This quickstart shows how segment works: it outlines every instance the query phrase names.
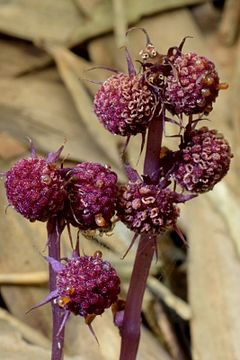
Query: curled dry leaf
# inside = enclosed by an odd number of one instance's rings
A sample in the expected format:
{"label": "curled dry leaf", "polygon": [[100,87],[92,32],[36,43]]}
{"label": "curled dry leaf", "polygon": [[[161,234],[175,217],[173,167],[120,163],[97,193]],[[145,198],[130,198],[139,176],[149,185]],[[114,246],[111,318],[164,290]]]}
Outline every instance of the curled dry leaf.
{"label": "curled dry leaf", "polygon": [[92,98],[90,97],[79,76],[79,64],[82,68],[80,61],[78,61],[78,57],[65,48],[61,48],[56,46],[54,47],[47,47],[47,49],[56,62],[59,72],[72,98],[83,123],[95,142],[99,147],[109,163],[113,164],[117,167],[120,166],[120,157],[117,148],[117,143],[118,139],[110,134],[102,127],[92,109]]}

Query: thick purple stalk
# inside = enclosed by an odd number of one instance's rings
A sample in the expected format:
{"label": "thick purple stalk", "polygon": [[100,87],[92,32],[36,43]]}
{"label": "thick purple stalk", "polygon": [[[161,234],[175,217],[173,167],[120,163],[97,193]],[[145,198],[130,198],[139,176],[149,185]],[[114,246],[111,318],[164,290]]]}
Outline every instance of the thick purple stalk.
{"label": "thick purple stalk", "polygon": [[[51,360],[62,360],[64,356],[64,328],[59,332],[60,327],[62,323],[64,315],[64,311],[56,304],[52,301],[52,353]],[[61,217],[55,216],[48,220],[47,226],[48,238],[48,248],[49,256],[59,261],[60,261],[60,240],[61,234],[63,230],[63,226],[61,224]],[[56,288],[56,274],[52,268],[49,264],[49,273],[50,291],[54,291]]]}
{"label": "thick purple stalk", "polygon": [[[140,239],[134,265],[128,292],[125,309],[122,330],[121,334],[122,338],[120,360],[136,360],[140,337],[141,315],[142,303],[148,275],[155,249],[156,243],[156,235],[142,235]],[[151,177],[158,173],[160,158],[160,154],[162,138],[164,117],[164,113],[163,111],[161,117],[157,117],[152,120],[149,127],[144,167],[144,175],[147,175]]]}
{"label": "thick purple stalk", "polygon": [[150,125],[148,131],[148,136],[147,141],[145,158],[144,165],[144,175],[147,175],[151,177],[154,177],[158,172],[160,164],[160,155],[162,140],[164,121],[164,111],[163,109],[160,117],[155,117],[150,123]]}

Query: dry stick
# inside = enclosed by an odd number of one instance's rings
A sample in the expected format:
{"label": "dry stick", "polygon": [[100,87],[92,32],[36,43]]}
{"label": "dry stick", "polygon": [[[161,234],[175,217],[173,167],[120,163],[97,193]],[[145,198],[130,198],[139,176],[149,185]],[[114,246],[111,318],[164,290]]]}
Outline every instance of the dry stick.
{"label": "dry stick", "polygon": [[223,14],[219,30],[219,33],[224,44],[230,46],[231,44],[232,46],[235,41],[239,30],[240,14],[240,4],[239,0],[227,0],[225,3]]}
{"label": "dry stick", "polygon": [[154,309],[157,319],[158,328],[161,333],[163,340],[167,347],[169,351],[169,352],[175,360],[186,360],[186,357],[180,344],[176,334],[174,331],[173,326],[171,323],[161,302],[156,302],[154,305]]}
{"label": "dry stick", "polygon": [[147,286],[150,292],[154,294],[154,295],[165,303],[168,307],[176,312],[180,317],[186,321],[187,321],[191,320],[192,314],[191,308],[189,304],[184,301],[180,298],[175,295],[164,285],[154,277],[150,275],[147,282]]}
{"label": "dry stick", "polygon": [[36,271],[36,272],[29,273],[31,272],[25,273],[12,273],[0,274],[0,286],[3,285],[7,285],[12,286],[10,285],[30,286],[30,285],[39,286],[44,285],[48,283],[48,279],[49,279],[48,275],[46,271]]}
{"label": "dry stick", "polygon": [[[52,355],[51,360],[62,360],[64,355],[63,351],[64,345],[64,328],[59,332],[60,327],[62,323],[64,315],[64,311],[52,300],[52,321],[53,325],[52,330]],[[48,240],[48,246],[49,256],[59,261],[60,261],[60,240],[61,234],[63,230],[63,226],[61,226],[61,220],[58,216],[54,216],[49,219],[47,224]],[[54,291],[56,288],[56,274],[49,263],[49,273],[50,287],[50,291]]]}
{"label": "dry stick", "polygon": [[[140,337],[141,316],[142,302],[150,267],[156,246],[156,235],[142,235],[140,239],[138,247],[133,270],[128,291],[122,329],[121,332],[122,340],[121,347],[120,360],[136,360]],[[144,166],[144,175],[152,176],[158,171],[159,167],[161,143],[163,131],[164,111],[162,111],[162,115],[153,119],[150,124],[148,132],[148,136],[145,159]]]}
{"label": "dry stick", "polygon": [[122,0],[112,0],[113,4],[114,20],[114,25],[113,23],[116,42],[117,47],[121,47],[125,45],[127,40],[126,37],[126,33],[128,26],[126,15],[125,13],[126,9],[125,5]]}

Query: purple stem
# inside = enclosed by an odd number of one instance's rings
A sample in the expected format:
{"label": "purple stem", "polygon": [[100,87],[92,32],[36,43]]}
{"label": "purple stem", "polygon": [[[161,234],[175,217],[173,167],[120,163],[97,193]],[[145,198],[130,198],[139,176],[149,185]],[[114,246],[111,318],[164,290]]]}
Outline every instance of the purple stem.
{"label": "purple stem", "polygon": [[147,175],[151,177],[158,172],[160,164],[160,154],[162,141],[164,121],[164,110],[162,110],[161,115],[161,116],[153,118],[151,122],[148,131],[148,136],[147,141],[145,158],[144,165],[144,175]]}
{"label": "purple stem", "polygon": [[[149,271],[154,253],[156,248],[156,235],[142,235],[140,239],[136,255],[134,266],[128,291],[121,334],[122,338],[120,360],[136,360],[140,337],[141,315],[142,303]],[[148,135],[144,167],[144,175],[148,175],[150,177],[158,172],[160,159],[160,153],[162,140],[164,121],[164,111],[162,115],[153,119],[150,124],[148,131]]]}
{"label": "purple stem", "polygon": [[[53,322],[52,331],[52,353],[51,360],[62,360],[64,356],[64,327],[59,333],[59,330],[63,321],[64,311],[56,304],[52,300],[52,324]],[[60,261],[60,239],[64,226],[61,225],[61,220],[58,216],[54,216],[48,220],[47,226],[48,238],[48,248],[49,256],[56,260]],[[55,273],[51,266],[49,263],[50,292],[56,290],[56,271]]]}

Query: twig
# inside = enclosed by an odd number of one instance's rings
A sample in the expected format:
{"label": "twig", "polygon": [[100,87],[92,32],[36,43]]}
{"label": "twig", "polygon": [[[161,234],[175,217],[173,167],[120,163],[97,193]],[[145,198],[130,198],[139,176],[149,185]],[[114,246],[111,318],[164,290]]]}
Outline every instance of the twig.
{"label": "twig", "polygon": [[238,189],[239,176],[240,170],[240,165],[238,160],[240,155],[240,106],[239,102],[240,82],[239,83],[240,75],[240,37],[236,46],[236,56],[233,73],[234,75],[232,80],[232,84],[230,90],[231,91],[229,101],[229,105],[231,109],[232,118],[233,124],[233,144],[232,142],[233,147],[234,159],[233,164],[235,172],[236,180],[236,189]]}
{"label": "twig", "polygon": [[39,286],[47,284],[49,279],[48,273],[45,271],[37,271],[39,272],[25,273],[14,273],[0,274],[0,285],[8,285],[33,286]]}
{"label": "twig", "polygon": [[[66,42],[65,46],[71,47],[83,42],[93,37],[101,35],[105,33],[113,30],[115,18],[113,17],[111,5],[110,1],[100,1],[97,11],[93,11],[91,21],[86,22],[84,26],[81,23],[78,28],[75,29],[69,38]],[[165,0],[151,1],[151,4],[145,1],[132,0],[125,3],[125,7],[127,4],[126,20],[128,24],[132,24],[137,22],[144,16],[149,16],[158,13],[177,8],[184,7],[201,3],[209,1],[210,0],[175,0],[167,1]],[[86,5],[89,2],[85,1]]]}
{"label": "twig", "polygon": [[127,40],[126,35],[127,28],[128,26],[125,11],[126,8],[124,2],[123,4],[123,0],[112,0],[113,5],[114,19],[114,24],[113,22],[115,36],[116,42],[117,47],[121,47],[125,45]]}
{"label": "twig", "polygon": [[239,28],[240,14],[240,1],[238,0],[227,0],[225,3],[223,14],[219,30],[220,37],[224,44],[229,46],[233,44],[235,42],[238,32]]}
{"label": "twig", "polygon": [[164,341],[170,353],[175,360],[185,360],[186,358],[181,348],[176,335],[174,332],[173,327],[167,316],[163,306],[160,302],[155,302],[154,307],[154,309],[157,319],[156,319],[158,324],[159,330],[161,333]]}
{"label": "twig", "polygon": [[85,17],[86,18],[91,18],[92,15],[95,8],[100,2],[102,0],[91,0],[90,2],[83,0],[73,0],[77,8],[81,15]]}
{"label": "twig", "polygon": [[191,318],[191,309],[189,305],[184,301],[175,295],[159,281],[150,275],[147,282],[147,286],[152,293],[164,302],[167,306],[175,311],[182,319],[186,320],[190,320]]}
{"label": "twig", "polygon": [[231,237],[235,247],[236,253],[240,259],[240,241],[239,237],[240,229],[240,221],[239,223],[240,215],[240,208],[239,203],[236,199],[230,188],[229,188],[225,182],[221,182],[215,187],[213,192],[210,192],[205,195],[210,199],[211,203],[214,207],[216,212],[221,215],[223,221],[226,225],[227,230],[228,228],[229,236]]}

